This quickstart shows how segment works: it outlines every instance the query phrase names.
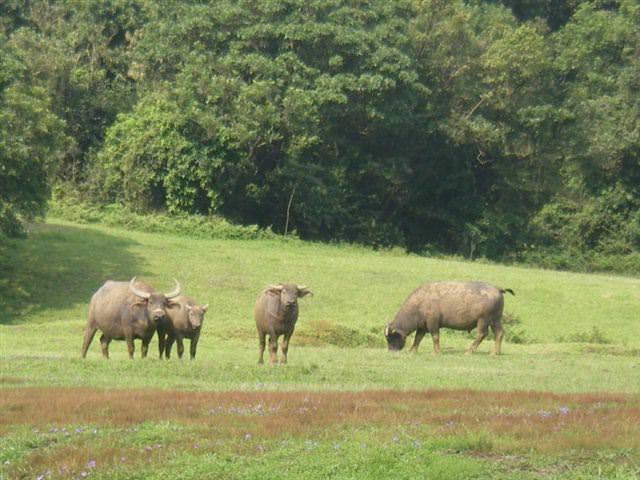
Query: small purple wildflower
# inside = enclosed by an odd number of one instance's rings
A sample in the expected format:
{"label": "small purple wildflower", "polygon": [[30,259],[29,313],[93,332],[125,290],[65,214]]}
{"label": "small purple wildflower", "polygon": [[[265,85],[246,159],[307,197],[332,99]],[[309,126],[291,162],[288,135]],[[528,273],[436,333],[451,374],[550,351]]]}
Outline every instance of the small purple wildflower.
{"label": "small purple wildflower", "polygon": [[558,408],[558,412],[562,415],[565,415],[569,413],[570,412],[570,408],[568,407],[562,406]]}
{"label": "small purple wildflower", "polygon": [[96,468],[97,462],[94,460],[90,460],[87,464],[87,468],[91,469]]}

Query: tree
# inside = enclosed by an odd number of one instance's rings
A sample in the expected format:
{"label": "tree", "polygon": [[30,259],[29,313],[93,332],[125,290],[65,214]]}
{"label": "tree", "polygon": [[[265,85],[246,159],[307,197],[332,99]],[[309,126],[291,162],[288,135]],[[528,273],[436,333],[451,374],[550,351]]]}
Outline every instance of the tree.
{"label": "tree", "polygon": [[618,9],[602,9],[590,2],[582,4],[565,28],[556,34],[557,57],[556,66],[565,86],[563,108],[571,113],[571,120],[563,130],[563,137],[571,140],[564,145],[564,161],[561,173],[562,188],[558,190],[553,200],[543,208],[534,220],[539,242],[548,248],[572,251],[602,253],[610,255],[629,254],[640,250],[640,101],[637,96],[640,74],[640,8],[634,1],[620,1]]}
{"label": "tree", "polygon": [[15,54],[5,46],[0,46],[0,235],[17,236],[22,232],[21,221],[31,219],[37,215],[43,214],[49,194],[50,177],[69,144],[68,139],[64,134],[64,122],[51,112],[47,93],[43,88],[33,85],[27,68]]}
{"label": "tree", "polygon": [[138,0],[97,0],[53,2],[37,0],[29,3],[27,19],[13,22],[19,26],[11,31],[8,40],[14,50],[19,53],[32,76],[32,83],[46,89],[51,99],[51,108],[65,123],[66,133],[73,141],[73,148],[69,148],[58,166],[56,176],[62,180],[71,180],[78,183],[85,179],[86,169],[90,152],[98,148],[102,141],[106,129],[114,120],[117,113],[129,110],[135,102],[135,74],[130,66],[127,47],[135,31],[141,26],[143,15],[142,3]]}

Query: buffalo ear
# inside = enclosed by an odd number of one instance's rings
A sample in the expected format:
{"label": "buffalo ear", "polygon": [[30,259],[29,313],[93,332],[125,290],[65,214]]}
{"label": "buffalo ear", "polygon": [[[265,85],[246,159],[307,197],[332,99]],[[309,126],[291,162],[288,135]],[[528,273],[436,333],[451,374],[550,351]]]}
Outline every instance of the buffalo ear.
{"label": "buffalo ear", "polygon": [[208,310],[209,306],[210,305],[206,304],[202,306],[202,309],[205,313]]}

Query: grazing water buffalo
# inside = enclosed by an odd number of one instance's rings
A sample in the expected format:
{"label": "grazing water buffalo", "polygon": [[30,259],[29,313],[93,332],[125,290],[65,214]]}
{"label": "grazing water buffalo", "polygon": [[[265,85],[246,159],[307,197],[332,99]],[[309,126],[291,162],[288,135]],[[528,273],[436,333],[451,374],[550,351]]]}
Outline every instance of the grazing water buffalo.
{"label": "grazing water buffalo", "polygon": [[270,364],[277,363],[278,336],[285,335],[281,346],[282,354],[281,362],[286,365],[289,341],[293,333],[298,316],[298,306],[297,299],[313,293],[305,286],[299,286],[292,284],[279,284],[274,286],[269,286],[260,292],[255,304],[254,315],[259,338],[259,364],[264,363],[263,357],[266,344],[266,335],[269,335],[269,344]]}
{"label": "grazing water buffalo", "polygon": [[92,297],[89,308],[89,312],[82,349],[82,357],[85,358],[90,344],[98,328],[102,333],[100,340],[103,356],[109,358],[108,347],[111,340],[126,340],[129,356],[133,359],[134,349],[134,339],[142,339],[141,353],[143,358],[147,355],[149,342],[156,330],[159,321],[164,318],[169,300],[180,295],[180,285],[176,279],[176,290],[166,294],[155,292],[152,287],[145,283],[136,281],[136,276],[128,282],[107,281]]}
{"label": "grazing water buffalo", "polygon": [[183,338],[190,338],[190,359],[195,358],[198,341],[204,316],[208,308],[208,304],[200,306],[191,298],[184,296],[178,296],[170,301],[169,306],[166,310],[166,317],[158,324],[159,350],[160,358],[162,358],[164,352],[167,359],[169,359],[173,343],[177,340],[177,349],[178,357],[181,359],[184,351]]}
{"label": "grazing water buffalo", "polygon": [[439,328],[445,328],[470,331],[477,327],[477,336],[466,353],[473,353],[485,337],[490,326],[495,336],[495,342],[492,354],[499,354],[503,335],[501,320],[504,302],[503,295],[506,291],[515,295],[512,289],[501,289],[486,283],[478,282],[434,282],[425,284],[413,291],[405,301],[396,315],[394,320],[385,327],[385,334],[389,350],[400,350],[404,347],[407,336],[416,330],[414,342],[411,351],[416,351],[424,335],[428,332],[432,335],[434,353],[440,353],[439,338]]}

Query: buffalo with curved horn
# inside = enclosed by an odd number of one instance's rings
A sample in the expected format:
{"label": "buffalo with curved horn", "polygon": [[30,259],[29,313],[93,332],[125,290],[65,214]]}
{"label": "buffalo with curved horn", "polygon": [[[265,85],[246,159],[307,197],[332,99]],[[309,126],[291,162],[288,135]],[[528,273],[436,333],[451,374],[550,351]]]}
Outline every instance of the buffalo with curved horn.
{"label": "buffalo with curved horn", "polygon": [[86,357],[87,351],[98,328],[102,333],[100,340],[103,356],[109,358],[108,347],[111,340],[125,340],[128,348],[129,357],[133,359],[134,349],[134,339],[142,339],[141,353],[143,358],[147,355],[149,343],[155,332],[159,323],[166,315],[166,310],[171,299],[180,295],[180,283],[174,279],[176,285],[174,290],[168,293],[161,293],[156,291],[149,285],[133,277],[130,282],[114,281],[107,281],[92,297],[89,307],[88,319],[86,324],[82,349],[82,358]]}

